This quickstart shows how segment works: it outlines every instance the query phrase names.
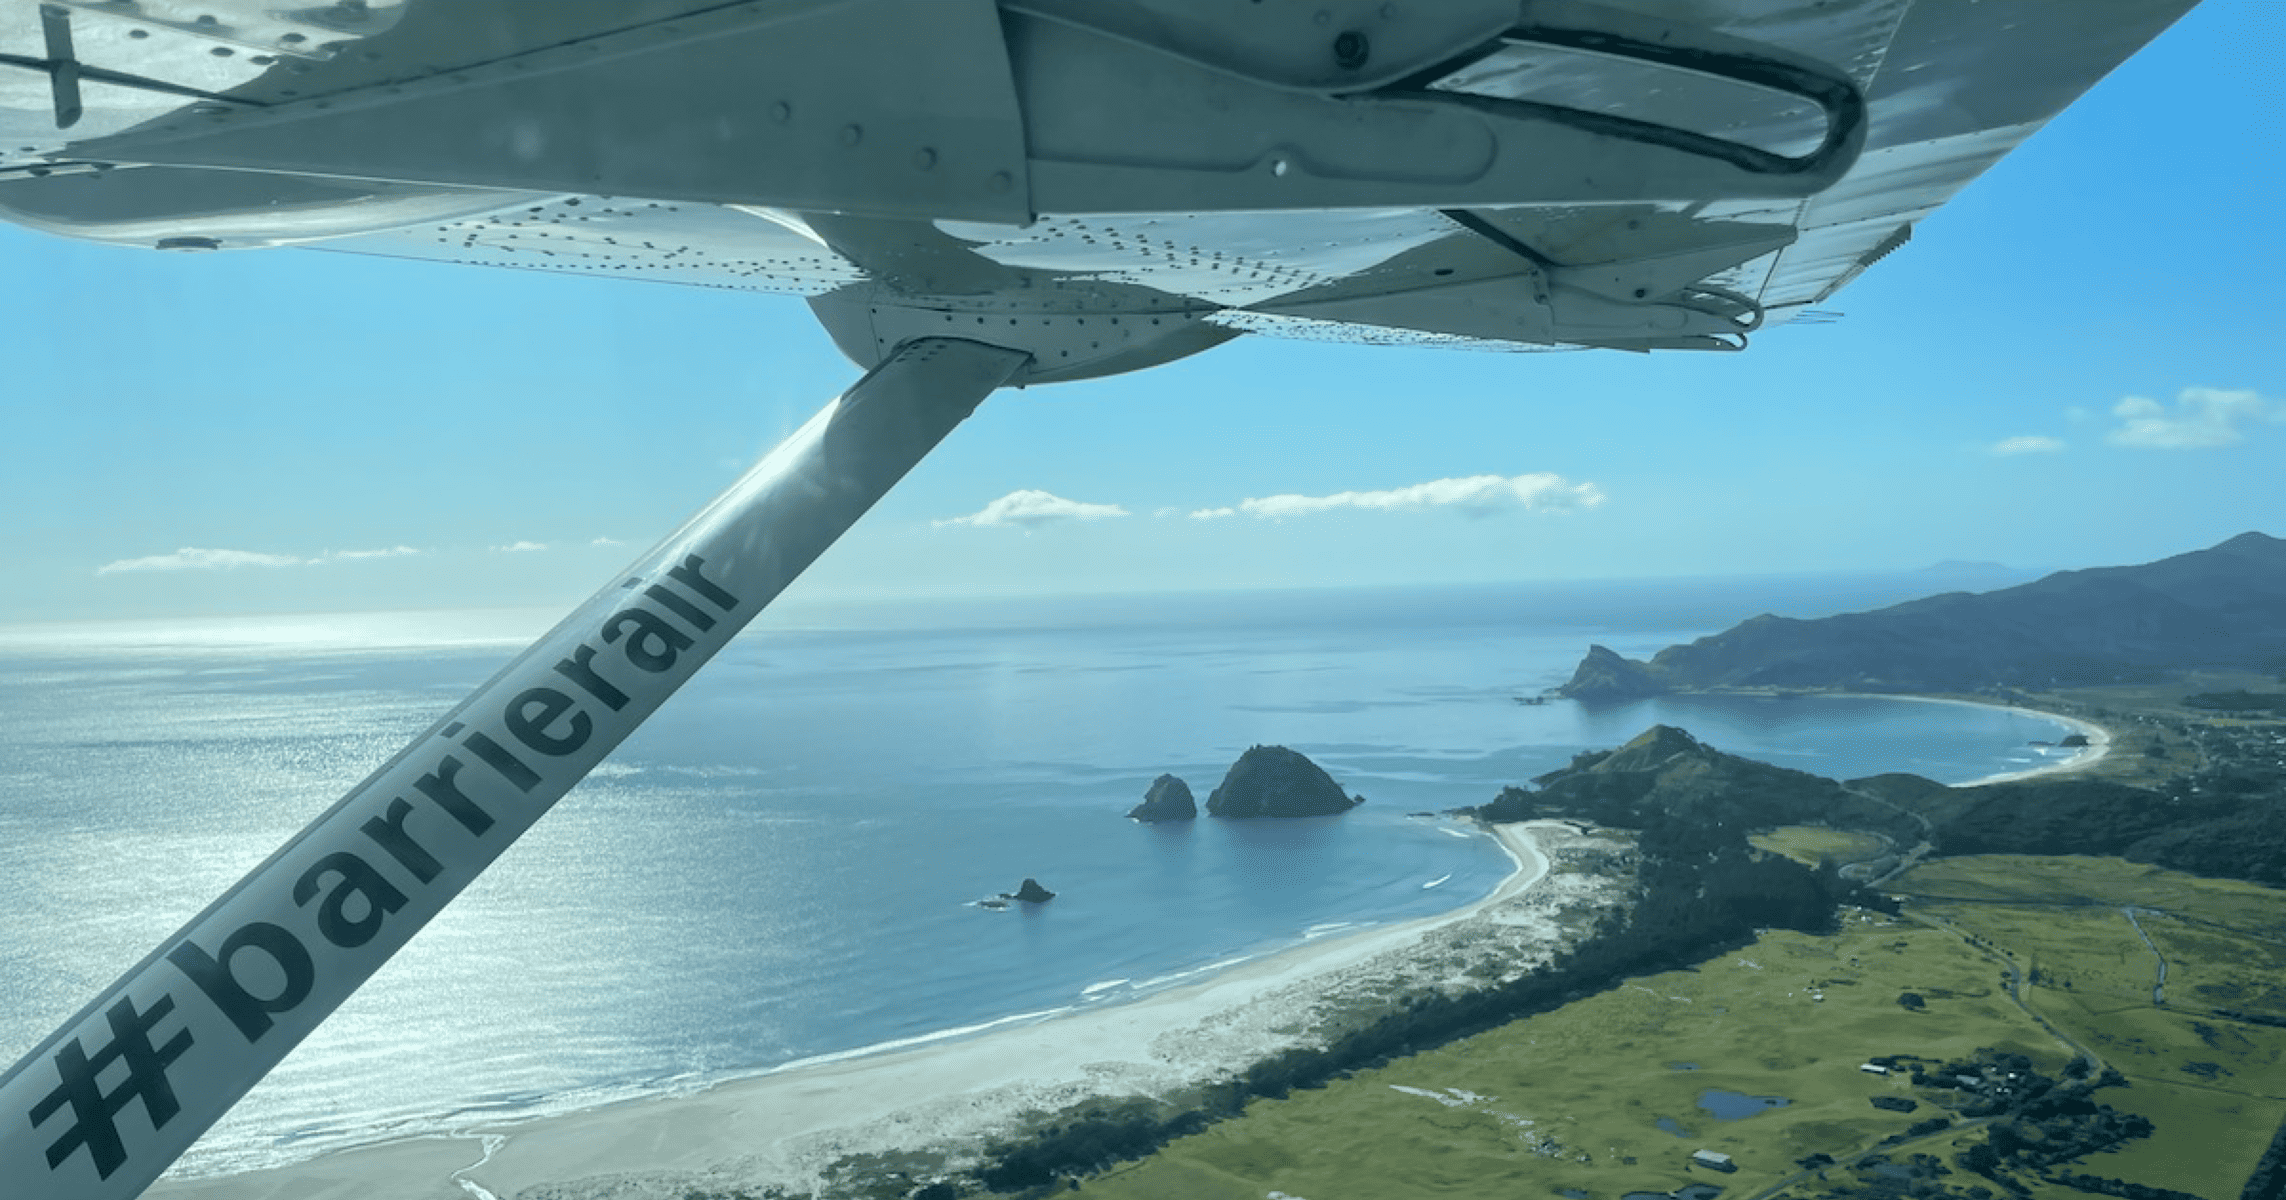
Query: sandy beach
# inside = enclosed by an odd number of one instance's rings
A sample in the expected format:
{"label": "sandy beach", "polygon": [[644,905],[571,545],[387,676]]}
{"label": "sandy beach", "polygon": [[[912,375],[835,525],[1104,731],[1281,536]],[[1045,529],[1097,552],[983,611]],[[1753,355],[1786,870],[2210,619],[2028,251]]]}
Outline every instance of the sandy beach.
{"label": "sandy beach", "polygon": [[172,1200],[441,1200],[471,1196],[622,1200],[699,1188],[803,1187],[845,1155],[933,1145],[967,1145],[1033,1111],[1056,1109],[1093,1095],[1151,1095],[1224,1076],[1267,1053],[1310,1042],[1324,1015],[1345,1003],[1368,1002],[1423,989],[1467,987],[1470,967],[1522,973],[1552,954],[1559,941],[1558,913],[1619,904],[1621,888],[1588,873],[1549,874],[1551,852],[1595,840],[1563,822],[1534,822],[1491,827],[1517,867],[1489,896],[1439,916],[1314,940],[1133,1001],[903,1049],[796,1064],[688,1094],[647,1098],[513,1124],[490,1125],[338,1152],[288,1167],[205,1180],[163,1181],[147,1194]]}
{"label": "sandy beach", "polygon": [[[1550,874],[1551,855],[1570,849],[1617,849],[1565,822],[1538,821],[1487,827],[1516,867],[1491,894],[1442,915],[1305,942],[1133,1000],[1037,1019],[1013,1018],[982,1031],[795,1063],[688,1093],[654,1096],[513,1123],[474,1123],[464,1129],[334,1152],[292,1166],[210,1179],[164,1180],[147,1195],[172,1200],[626,1200],[701,1190],[806,1189],[846,1156],[933,1147],[958,1155],[1033,1113],[1057,1110],[1093,1096],[1159,1095],[1222,1077],[1289,1046],[1308,1044],[1343,1005],[1384,1003],[1407,994],[1480,985],[1485,970],[1519,974],[1543,962],[1562,944],[1558,914],[1618,906],[1624,887],[1592,873]],[[2110,732],[2092,723],[2054,713],[1954,698],[1887,696],[1933,703],[1975,704],[2063,723],[2089,739],[2079,753],[2035,768],[1983,777],[1975,785],[2087,769],[2109,752]]]}
{"label": "sandy beach", "polygon": [[2092,722],[2058,713],[2012,705],[1946,697],[1883,694],[1878,698],[1929,703],[1953,704],[1995,709],[2062,724],[2088,739],[2088,744],[2069,758],[2022,770],[1997,773],[1977,778],[1953,786],[1967,787],[2024,780],[2034,777],[2081,771],[2092,767],[2110,752],[2112,740],[2110,731]]}

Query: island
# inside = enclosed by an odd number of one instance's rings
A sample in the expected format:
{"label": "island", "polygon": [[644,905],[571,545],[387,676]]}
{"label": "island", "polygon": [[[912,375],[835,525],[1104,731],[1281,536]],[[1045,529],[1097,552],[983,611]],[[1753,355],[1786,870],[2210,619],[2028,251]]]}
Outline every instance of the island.
{"label": "island", "polygon": [[1054,898],[1056,894],[1040,885],[1035,878],[1026,877],[1016,892],[1002,892],[994,896],[975,902],[977,907],[993,910],[1004,910],[1014,903],[1033,904],[1043,903]]}
{"label": "island", "polygon": [[[2089,667],[2093,684],[1949,674],[1944,694],[2035,709],[2078,722],[2081,753],[2017,777],[1954,787],[1905,773],[1833,780],[1731,755],[1674,725],[1658,725],[1435,820],[1472,823],[1514,857],[1518,872],[1490,897],[1428,920],[1324,938],[1128,1004],[1081,1003],[1057,1018],[607,1109],[359,1150],[257,1177],[162,1182],[162,1200],[224,1200],[258,1191],[345,1200],[384,1168],[480,1183],[495,1194],[857,1198],[1427,1196],[1457,1177],[1472,1194],[1845,1200],[2097,1196],[2286,1200],[2286,787],[2286,638],[2231,664]],[[1344,811],[1358,803],[1302,754],[1260,745],[1241,758],[1207,804],[1210,814]],[[2158,566],[2250,607],[2237,627],[2266,627],[2261,561],[2276,540],[2250,535]],[[1682,675],[1602,651],[1595,675],[1620,686],[1685,687]],[[1828,676],[1831,689],[1907,674],[1893,659],[1875,674]],[[2185,634],[2159,622],[2145,636],[2221,643],[2235,633]],[[2110,587],[2121,567],[2065,589]],[[1864,646],[1830,662],[1884,662]],[[2118,603],[2166,608],[2129,587]]]}
{"label": "island", "polygon": [[1363,798],[1348,796],[1324,769],[1299,753],[1283,746],[1257,745],[1248,749],[1232,766],[1220,785],[1211,793],[1206,808],[1210,816],[1229,818],[1290,818],[1339,814],[1363,802]]}
{"label": "island", "polygon": [[1145,823],[1191,820],[1197,818],[1198,810],[1193,794],[1185,781],[1171,774],[1162,774],[1150,785],[1143,802],[1130,810],[1126,815],[1131,819]]}

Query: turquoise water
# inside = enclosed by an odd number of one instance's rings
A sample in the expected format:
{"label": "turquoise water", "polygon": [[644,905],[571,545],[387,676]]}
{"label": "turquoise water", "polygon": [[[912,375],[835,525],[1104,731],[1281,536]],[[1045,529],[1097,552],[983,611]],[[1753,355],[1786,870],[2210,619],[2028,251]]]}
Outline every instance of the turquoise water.
{"label": "turquoise water", "polygon": [[[1640,654],[1734,619],[1707,603],[1700,624],[1656,592],[1568,596],[1480,588],[892,607],[776,615],[725,653],[270,1077],[184,1161],[192,1172],[229,1171],[386,1134],[568,1107],[1122,999],[1319,935],[1442,911],[1484,895],[1511,867],[1492,842],[1432,813],[1470,803],[1664,721],[1719,747],[1830,775],[1906,769],[1953,782],[2033,764],[2059,725],[1997,709],[1868,699],[1673,699],[1608,709],[1515,703],[1563,680],[1590,639]],[[507,658],[516,646],[482,621],[446,617],[428,634],[420,621],[304,623],[290,643],[215,625],[7,641],[0,664],[0,1059],[11,1061]],[[1232,760],[1257,741],[1302,749],[1368,804],[1338,818],[1145,827],[1122,818],[1159,772],[1182,775],[1203,800]],[[1060,894],[1049,905],[994,911],[973,904],[1032,875]]]}

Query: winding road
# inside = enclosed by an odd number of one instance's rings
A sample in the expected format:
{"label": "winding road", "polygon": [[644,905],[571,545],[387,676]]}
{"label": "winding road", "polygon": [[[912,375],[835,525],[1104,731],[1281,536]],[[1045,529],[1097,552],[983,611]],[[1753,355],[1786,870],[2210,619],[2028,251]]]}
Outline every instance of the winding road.
{"label": "winding road", "polygon": [[2141,925],[2138,916],[2138,910],[2132,906],[2123,906],[2120,910],[2157,960],[2157,976],[2152,992],[2152,1001],[2155,1006],[2165,1005],[2164,990],[2168,967],[2164,956]]}

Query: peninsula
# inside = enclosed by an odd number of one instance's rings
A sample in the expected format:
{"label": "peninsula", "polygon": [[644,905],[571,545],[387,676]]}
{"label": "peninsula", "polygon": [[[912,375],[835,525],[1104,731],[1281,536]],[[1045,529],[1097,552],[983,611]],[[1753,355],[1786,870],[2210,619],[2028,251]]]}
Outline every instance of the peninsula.
{"label": "peninsula", "polygon": [[1869,692],[1960,693],[2002,687],[2084,686],[2144,680],[2187,669],[2286,667],[2286,540],[2251,531],[2205,549],[2139,565],[2057,572],[2030,583],[1983,593],[1951,592],[1875,610],[1806,620],[1763,614],[1718,634],[1661,650],[1647,662],[1628,659],[1602,646],[1593,647],[1559,695],[1587,702],[1620,702],[1673,692],[1719,689],[1824,689]]}

